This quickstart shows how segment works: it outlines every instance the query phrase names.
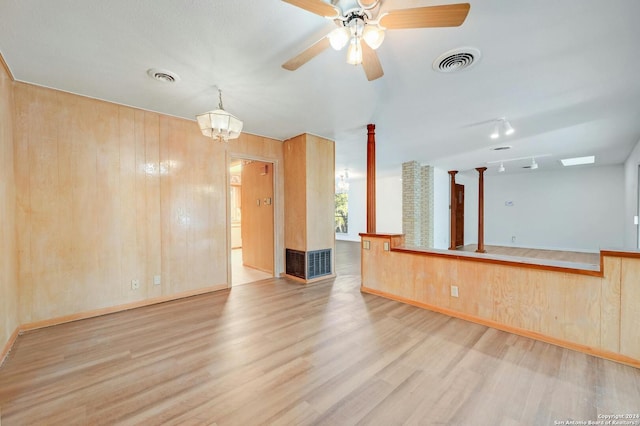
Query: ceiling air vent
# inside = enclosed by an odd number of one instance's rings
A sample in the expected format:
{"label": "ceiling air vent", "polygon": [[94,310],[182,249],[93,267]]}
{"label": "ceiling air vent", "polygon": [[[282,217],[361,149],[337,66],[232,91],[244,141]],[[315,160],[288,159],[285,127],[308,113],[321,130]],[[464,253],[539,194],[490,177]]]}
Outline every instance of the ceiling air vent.
{"label": "ceiling air vent", "polygon": [[478,49],[469,47],[464,47],[451,50],[439,56],[433,63],[433,69],[440,72],[448,73],[457,71],[471,67],[480,59],[481,55],[480,51]]}
{"label": "ceiling air vent", "polygon": [[506,145],[502,146],[499,146],[491,148],[491,150],[497,151],[508,150],[512,148],[512,146]]}
{"label": "ceiling air vent", "polygon": [[147,71],[147,74],[152,78],[159,81],[167,83],[173,83],[179,81],[180,79],[178,75],[172,72],[167,70],[159,69],[152,68]]}

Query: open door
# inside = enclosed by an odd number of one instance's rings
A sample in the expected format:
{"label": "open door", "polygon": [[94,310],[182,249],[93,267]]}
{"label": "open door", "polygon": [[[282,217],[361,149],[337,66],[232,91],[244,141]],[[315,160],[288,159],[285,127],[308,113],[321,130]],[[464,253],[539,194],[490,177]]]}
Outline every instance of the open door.
{"label": "open door", "polygon": [[273,164],[259,161],[245,162],[242,168],[242,225],[241,230],[243,249],[243,265],[265,272],[273,275],[274,259],[274,218],[273,189]]}
{"label": "open door", "polygon": [[464,246],[464,185],[455,183],[456,209],[456,216],[455,243],[456,247]]}
{"label": "open door", "polygon": [[231,285],[235,286],[273,277],[275,252],[274,243],[275,238],[274,207],[274,176],[272,163],[232,157],[230,171],[230,190],[231,262]]}

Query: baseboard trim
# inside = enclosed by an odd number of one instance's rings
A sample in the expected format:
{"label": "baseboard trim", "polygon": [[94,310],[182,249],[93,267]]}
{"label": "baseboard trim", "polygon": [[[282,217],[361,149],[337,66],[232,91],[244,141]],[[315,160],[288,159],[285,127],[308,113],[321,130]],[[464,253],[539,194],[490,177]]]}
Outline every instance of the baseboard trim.
{"label": "baseboard trim", "polygon": [[284,273],[283,274],[282,272],[281,277],[286,278],[293,281],[304,284],[310,284],[322,281],[329,280],[336,278],[337,274],[331,274],[325,275],[311,279],[305,279]]}
{"label": "baseboard trim", "polygon": [[0,354],[0,366],[1,368],[5,360],[12,348],[17,338],[20,333],[20,327],[17,327],[9,338],[5,345],[4,346],[2,351]]}
{"label": "baseboard trim", "polygon": [[371,294],[432,311],[478,324],[525,337],[562,347],[631,366],[636,368],[640,368],[640,360],[636,359],[617,353],[603,350],[549,336],[528,330],[515,327],[487,319],[445,308],[413,300],[382,291],[362,286],[361,287],[361,292]]}
{"label": "baseboard trim", "polygon": [[66,323],[110,314],[147,306],[199,295],[221,290],[229,288],[226,284],[214,286],[163,296],[143,300],[115,306],[86,311],[74,314],[24,324],[19,327],[19,333]]}

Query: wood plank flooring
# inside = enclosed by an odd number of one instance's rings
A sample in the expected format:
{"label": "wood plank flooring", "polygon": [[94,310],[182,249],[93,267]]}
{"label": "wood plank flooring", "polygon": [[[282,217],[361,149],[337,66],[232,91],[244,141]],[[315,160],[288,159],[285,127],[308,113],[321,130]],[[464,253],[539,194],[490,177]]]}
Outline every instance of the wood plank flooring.
{"label": "wood plank flooring", "polygon": [[0,369],[0,422],[3,426],[41,424],[248,425],[258,424],[389,425],[395,424],[454,425],[551,425],[560,420],[596,421],[603,414],[640,413],[640,370],[359,292],[360,276],[358,243],[337,242],[337,279],[305,286],[283,279],[271,279],[222,291],[29,332],[19,337],[5,364]]}
{"label": "wood plank flooring", "polygon": [[[485,246],[486,254],[491,254],[509,256],[538,259],[544,259],[596,265],[600,265],[600,253],[576,252],[571,251],[549,250],[533,249],[516,247],[494,246]],[[461,247],[457,250],[474,252],[477,248],[477,244],[470,244]]]}

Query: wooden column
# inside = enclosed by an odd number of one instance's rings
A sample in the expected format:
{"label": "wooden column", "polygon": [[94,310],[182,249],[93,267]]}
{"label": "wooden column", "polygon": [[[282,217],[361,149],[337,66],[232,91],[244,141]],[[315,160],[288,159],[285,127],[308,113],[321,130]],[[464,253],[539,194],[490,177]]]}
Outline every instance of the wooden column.
{"label": "wooden column", "polygon": [[487,169],[487,167],[476,168],[479,174],[479,187],[478,210],[478,241],[477,248],[476,252],[481,253],[485,253],[486,251],[484,247],[484,173]]}
{"label": "wooden column", "polygon": [[375,152],[375,124],[368,124],[367,127],[368,132],[367,147],[367,233],[376,233],[376,175]]}
{"label": "wooden column", "polygon": [[448,172],[451,178],[450,185],[450,243],[449,250],[456,250],[456,221],[457,201],[455,189],[456,182],[455,181],[455,176],[459,171],[453,170]]}

